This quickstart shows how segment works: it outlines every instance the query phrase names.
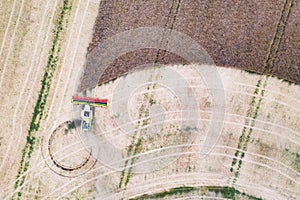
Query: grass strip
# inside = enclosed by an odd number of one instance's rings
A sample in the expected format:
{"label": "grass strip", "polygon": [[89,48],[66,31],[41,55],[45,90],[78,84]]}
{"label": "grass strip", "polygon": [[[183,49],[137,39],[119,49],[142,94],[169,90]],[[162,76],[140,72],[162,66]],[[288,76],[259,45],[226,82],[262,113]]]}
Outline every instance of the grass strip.
{"label": "grass strip", "polygon": [[[156,199],[160,199],[171,196],[178,195],[186,194],[197,191],[205,191],[214,192],[217,196],[220,192],[222,194],[223,198],[230,199],[236,199],[237,195],[240,197],[243,196],[248,198],[246,199],[255,200],[263,200],[260,198],[258,198],[235,189],[234,187],[230,187],[226,186],[225,187],[213,186],[202,186],[198,187],[192,186],[182,186],[178,187],[172,188],[171,189],[152,194],[144,194],[140,196],[128,199],[131,200],[135,200]],[[204,192],[206,197],[208,192]]]}
{"label": "grass strip", "polygon": [[[267,76],[262,86],[262,79],[260,79],[257,84],[256,88],[252,97],[251,103],[249,109],[247,113],[247,117],[251,117],[251,120],[247,120],[244,127],[243,128],[242,134],[239,139],[238,147],[237,148],[239,149],[235,152],[235,156],[233,159],[232,164],[229,172],[233,172],[233,167],[238,163],[237,169],[234,173],[234,177],[232,186],[234,186],[239,176],[239,174],[245,154],[248,148],[248,144],[250,140],[253,130],[254,125],[255,127],[255,121],[258,115],[265,92],[265,88],[266,88],[269,76]],[[246,126],[246,125],[250,126],[249,131]],[[262,87],[262,88],[259,95],[259,89]],[[256,103],[256,98],[259,98],[257,102]],[[242,150],[241,155],[240,153],[240,149]],[[239,161],[237,162],[238,157],[239,157]]]}
{"label": "grass strip", "polygon": [[166,196],[177,195],[188,193],[193,192],[191,191],[196,191],[200,189],[199,187],[183,186],[179,187],[176,187],[169,190],[163,191],[158,193],[150,194],[145,194],[138,197],[132,198],[128,200],[136,200],[153,199],[160,199],[166,197]]}

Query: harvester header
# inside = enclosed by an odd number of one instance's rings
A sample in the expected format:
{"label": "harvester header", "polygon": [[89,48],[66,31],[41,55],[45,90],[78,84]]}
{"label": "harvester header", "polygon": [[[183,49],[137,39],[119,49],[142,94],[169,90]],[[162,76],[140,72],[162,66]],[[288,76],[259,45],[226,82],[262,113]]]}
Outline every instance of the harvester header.
{"label": "harvester header", "polygon": [[72,101],[71,99],[72,104],[75,104],[88,105],[86,104],[97,107],[98,106],[107,106],[108,99],[107,101],[107,99],[102,99],[94,98],[84,97],[72,96]]}

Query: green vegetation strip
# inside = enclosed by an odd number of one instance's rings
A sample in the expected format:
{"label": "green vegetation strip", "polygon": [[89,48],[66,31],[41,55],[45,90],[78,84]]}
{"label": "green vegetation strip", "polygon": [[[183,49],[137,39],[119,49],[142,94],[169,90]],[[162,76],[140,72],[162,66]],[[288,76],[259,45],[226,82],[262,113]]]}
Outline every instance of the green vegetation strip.
{"label": "green vegetation strip", "polygon": [[[182,187],[177,187],[157,193],[151,194],[146,194],[136,197],[128,199],[131,200],[135,200],[156,199],[161,199],[165,197],[170,197],[168,196],[187,194],[193,192],[199,192],[203,195],[207,196],[208,191],[209,192],[214,192],[217,196],[220,192],[223,198],[232,199],[236,199],[237,196],[241,197],[242,196],[248,198],[246,199],[255,200],[261,200],[261,198],[258,198],[244,193],[237,190],[233,187],[229,187],[225,186],[226,187],[208,186],[202,186],[198,187],[192,186],[180,186]],[[201,197],[200,193],[198,197]]]}
{"label": "green vegetation strip", "polygon": [[173,188],[169,190],[168,190],[153,194],[145,194],[141,196],[129,199],[130,200],[136,200],[153,199],[159,199],[163,198],[167,196],[176,195],[178,195],[191,192],[193,191],[197,191],[201,188],[198,187],[182,186],[180,187]]}
{"label": "green vegetation strip", "polygon": [[[144,132],[148,130],[145,128],[143,129],[144,126],[148,125],[149,121],[148,116],[149,118],[149,108],[147,108],[144,106],[142,106],[139,110],[139,119],[143,118],[147,118],[146,119],[138,121],[137,127],[132,138],[131,144],[129,146],[127,153],[127,157],[135,156],[136,154],[140,152],[142,143],[142,140],[141,135],[143,135],[143,131]],[[121,188],[125,177],[126,175],[125,184],[124,182],[125,189],[128,184],[132,173],[132,167],[134,164],[136,158],[134,157],[125,161],[124,169],[122,170],[119,184],[119,188]],[[127,174],[125,173],[128,165],[129,160],[130,160],[130,166],[128,169]],[[144,96],[144,103],[148,97],[146,93]],[[141,129],[140,128],[140,126],[142,130],[141,131],[139,135],[137,130]]]}
{"label": "green vegetation strip", "polygon": [[[237,159],[239,159],[237,168],[235,172],[234,173],[234,178],[232,186],[234,186],[239,176],[240,171],[245,154],[248,148],[248,144],[250,140],[253,130],[254,125],[255,127],[255,121],[258,115],[258,113],[260,109],[261,103],[265,93],[265,90],[269,76],[267,76],[262,86],[262,79],[259,80],[256,86],[256,88],[252,97],[251,102],[249,108],[247,112],[247,118],[244,126],[242,131],[242,135],[239,138],[238,146],[233,158],[230,170],[230,173],[234,171],[233,167],[237,164]],[[261,89],[260,93],[259,94],[260,87]]]}
{"label": "green vegetation strip", "polygon": [[[124,185],[125,189],[126,189],[132,174],[132,166],[134,165],[135,161],[137,158],[133,156],[135,156],[139,153],[140,153],[142,144],[142,136],[147,134],[147,128],[143,128],[148,125],[150,121],[149,117],[150,109],[149,105],[150,106],[157,103],[154,99],[153,94],[149,95],[147,94],[148,93],[144,94],[143,102],[148,102],[148,104],[146,105],[142,105],[140,109],[139,110],[139,120],[137,124],[137,128],[135,130],[131,143],[128,148],[127,154],[127,158],[132,156],[134,157],[126,160],[125,163],[123,170],[122,170],[119,184],[119,188],[121,188],[123,184],[124,179],[125,180]],[[150,86],[148,86],[147,90],[150,90]],[[130,166],[128,167],[129,160],[130,160]],[[152,88],[156,87],[152,84]],[[141,130],[139,134],[137,130]],[[126,173],[126,169],[128,168],[127,174]],[[144,118],[143,120],[140,119]]]}
{"label": "green vegetation strip", "polygon": [[223,198],[235,200],[236,199],[240,199],[242,196],[245,197],[250,200],[263,200],[260,198],[258,198],[251,195],[249,195],[243,192],[241,192],[233,187],[229,187],[227,186],[223,187],[209,186],[211,187],[207,187],[208,191],[213,192],[217,193],[215,194],[221,193]]}
{"label": "green vegetation strip", "polygon": [[[61,33],[63,29],[63,24],[65,17],[67,13],[71,8],[69,5],[69,0],[64,0],[61,8],[60,6],[59,15],[57,21],[55,22],[54,35],[51,48],[49,54],[48,61],[43,78],[41,82],[41,88],[38,94],[38,98],[35,105],[34,110],[31,121],[29,130],[28,131],[26,139],[26,143],[22,151],[22,155],[16,179],[17,179],[14,186],[15,189],[22,186],[25,180],[25,174],[28,169],[31,156],[33,152],[36,139],[34,133],[39,130],[41,120],[44,114],[44,110],[49,92],[52,80],[56,67],[60,50],[60,44],[59,40],[61,37]],[[18,193],[18,199],[20,199],[22,195],[22,188]]]}

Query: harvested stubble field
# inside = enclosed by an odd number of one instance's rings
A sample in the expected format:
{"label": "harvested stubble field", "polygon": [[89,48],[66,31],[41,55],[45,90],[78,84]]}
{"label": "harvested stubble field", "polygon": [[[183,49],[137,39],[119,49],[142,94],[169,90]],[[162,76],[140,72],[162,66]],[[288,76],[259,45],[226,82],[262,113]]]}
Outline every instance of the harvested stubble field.
{"label": "harvested stubble field", "polygon": [[[112,105],[108,110],[96,109],[96,117],[97,129],[92,137],[93,143],[99,147],[98,151],[94,156],[98,158],[99,165],[93,171],[96,175],[97,198],[102,199],[179,199],[184,198],[199,199],[296,199],[300,196],[299,156],[299,133],[300,129],[299,118],[299,87],[295,85],[289,85],[275,78],[269,78],[265,76],[254,75],[243,71],[218,67],[218,71],[223,81],[225,96],[225,113],[222,130],[216,143],[211,150],[205,157],[201,157],[201,150],[204,146],[213,117],[213,108],[220,105],[214,105],[210,91],[195,70],[198,66],[184,65],[186,66],[168,66],[183,77],[189,85],[176,84],[180,87],[188,87],[192,91],[189,104],[195,97],[199,111],[198,115],[199,123],[196,129],[182,129],[182,122],[189,119],[183,117],[185,109],[185,103],[179,98],[181,94],[177,94],[166,85],[158,84],[152,88],[153,81],[159,81],[170,78],[164,71],[167,67],[157,69],[149,68],[129,74],[125,77],[121,77],[109,83],[95,88],[93,92],[95,96],[103,95],[109,98]],[[262,78],[268,78],[269,84],[258,93],[254,94],[257,87],[255,83]],[[248,118],[249,108],[253,103],[253,96],[257,97],[254,104],[258,107],[258,115]],[[127,84],[132,80],[140,80],[145,81],[133,90],[129,90]],[[150,77],[154,72],[158,74],[157,78],[151,81],[144,79],[146,73]],[[154,97],[154,101],[149,101],[150,97]],[[132,93],[127,96],[128,91]],[[250,119],[251,123],[246,123]]]}

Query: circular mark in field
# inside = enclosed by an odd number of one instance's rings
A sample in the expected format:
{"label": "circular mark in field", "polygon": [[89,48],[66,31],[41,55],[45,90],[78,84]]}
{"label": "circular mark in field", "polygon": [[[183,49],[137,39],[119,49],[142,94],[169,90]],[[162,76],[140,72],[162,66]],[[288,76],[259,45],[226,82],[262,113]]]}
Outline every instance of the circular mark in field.
{"label": "circular mark in field", "polygon": [[45,160],[50,169],[61,176],[74,177],[81,175],[88,171],[95,165],[96,161],[92,156],[91,149],[86,148],[82,142],[76,130],[76,126],[78,125],[78,121],[65,121],[56,128],[51,134],[43,146],[47,145],[47,156],[51,157]]}

